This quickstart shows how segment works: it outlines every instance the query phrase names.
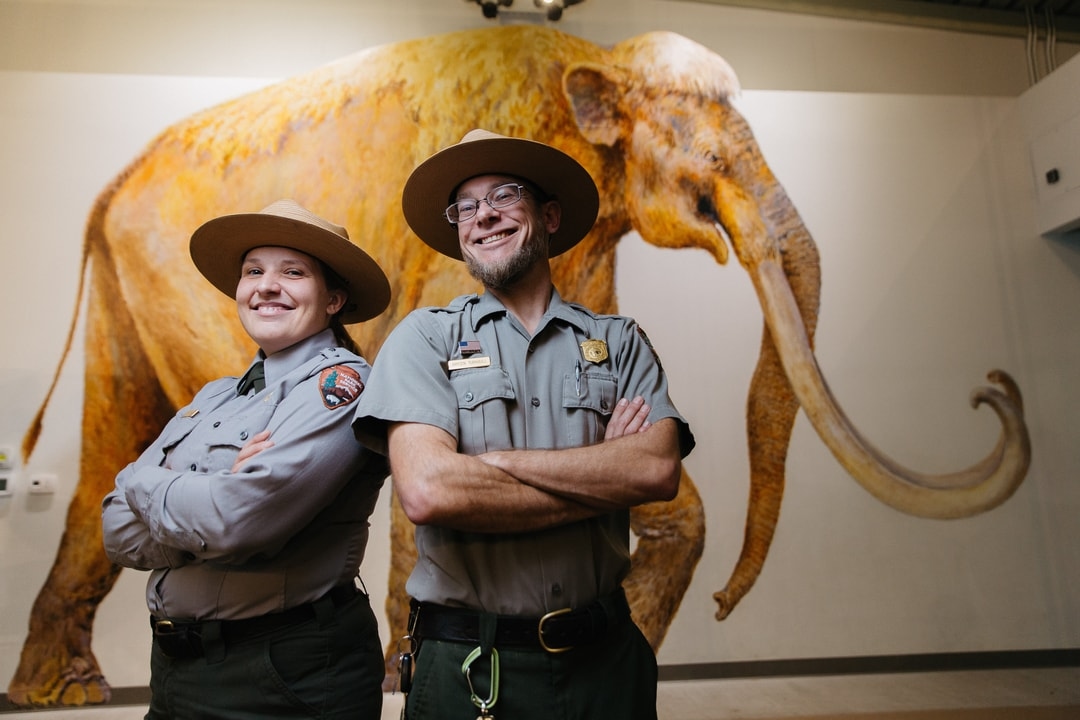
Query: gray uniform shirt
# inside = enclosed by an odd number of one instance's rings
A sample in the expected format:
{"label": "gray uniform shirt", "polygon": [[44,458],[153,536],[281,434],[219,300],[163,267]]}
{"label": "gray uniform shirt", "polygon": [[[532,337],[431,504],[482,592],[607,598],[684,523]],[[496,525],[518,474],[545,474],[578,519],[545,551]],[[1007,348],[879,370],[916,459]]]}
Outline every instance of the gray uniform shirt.
{"label": "gray uniform shirt", "polygon": [[[410,313],[391,334],[380,351],[370,386],[357,405],[354,427],[359,438],[372,447],[384,447],[386,421],[420,422],[442,428],[457,439],[459,452],[472,455],[494,450],[571,448],[602,442],[609,417],[618,399],[642,395],[651,406],[650,422],[670,417],[679,421],[684,457],[694,445],[688,426],[670,401],[665,375],[644,333],[629,317],[596,315],[582,306],[565,303],[554,289],[548,310],[532,337],[492,294],[461,296],[444,308],[423,308]],[[419,600],[515,615],[537,615],[556,609],[581,606],[614,589],[629,570],[629,512],[624,510],[579,522],[534,532],[500,535],[463,532],[434,526],[417,527],[416,538],[419,559],[407,583],[407,592]],[[586,353],[581,344],[591,340]]]}
{"label": "gray uniform shirt", "polygon": [[[239,395],[237,378],[222,378],[205,385],[188,405],[180,409],[149,448],[117,476],[115,489],[103,500],[104,542],[109,559],[123,566],[152,570],[147,585],[147,603],[152,614],[178,619],[233,619],[262,615],[309,602],[356,576],[368,539],[369,518],[387,473],[385,458],[357,444],[351,429],[352,404],[363,392],[371,368],[362,358],[335,346],[332,331],[324,331],[264,360],[266,389],[244,396]],[[230,471],[243,444],[263,429],[270,429],[273,446],[258,453],[235,474]]]}

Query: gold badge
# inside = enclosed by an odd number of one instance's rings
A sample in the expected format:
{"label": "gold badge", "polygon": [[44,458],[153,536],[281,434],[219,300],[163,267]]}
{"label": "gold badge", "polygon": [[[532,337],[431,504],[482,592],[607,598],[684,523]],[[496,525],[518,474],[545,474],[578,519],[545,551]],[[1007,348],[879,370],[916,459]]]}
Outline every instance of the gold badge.
{"label": "gold badge", "polygon": [[597,339],[590,339],[581,343],[583,357],[588,361],[594,363],[600,363],[608,360],[608,349],[605,341]]}

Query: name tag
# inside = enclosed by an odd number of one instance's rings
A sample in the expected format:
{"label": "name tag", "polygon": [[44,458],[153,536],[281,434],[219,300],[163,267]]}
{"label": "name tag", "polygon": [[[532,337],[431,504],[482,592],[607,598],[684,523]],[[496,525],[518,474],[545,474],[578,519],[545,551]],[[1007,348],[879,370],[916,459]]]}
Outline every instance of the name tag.
{"label": "name tag", "polygon": [[491,365],[490,357],[485,356],[481,357],[476,357],[457,359],[452,359],[448,361],[448,370],[452,371],[457,370],[470,368],[487,367]]}

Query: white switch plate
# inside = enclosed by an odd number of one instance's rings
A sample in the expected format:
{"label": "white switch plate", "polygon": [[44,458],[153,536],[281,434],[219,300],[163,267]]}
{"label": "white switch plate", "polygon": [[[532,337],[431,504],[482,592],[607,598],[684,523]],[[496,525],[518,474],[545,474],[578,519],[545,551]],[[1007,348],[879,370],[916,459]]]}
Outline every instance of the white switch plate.
{"label": "white switch plate", "polygon": [[33,494],[51,494],[56,492],[57,486],[57,476],[53,474],[35,474],[30,477],[28,493]]}

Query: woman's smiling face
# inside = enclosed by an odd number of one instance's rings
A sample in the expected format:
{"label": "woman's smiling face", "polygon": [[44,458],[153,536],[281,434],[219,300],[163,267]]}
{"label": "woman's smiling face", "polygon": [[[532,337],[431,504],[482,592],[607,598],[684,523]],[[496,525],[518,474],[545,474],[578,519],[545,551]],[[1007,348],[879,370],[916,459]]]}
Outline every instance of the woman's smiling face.
{"label": "woman's smiling face", "polygon": [[328,290],[319,261],[306,254],[286,247],[262,246],[251,249],[245,256],[236,292],[236,299],[240,321],[248,334],[268,356],[295,344],[327,328],[333,315],[340,310],[346,299],[344,292]]}

